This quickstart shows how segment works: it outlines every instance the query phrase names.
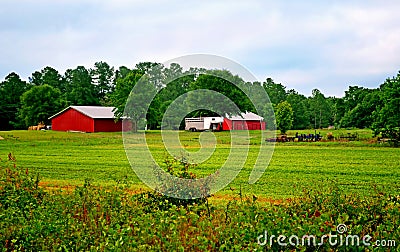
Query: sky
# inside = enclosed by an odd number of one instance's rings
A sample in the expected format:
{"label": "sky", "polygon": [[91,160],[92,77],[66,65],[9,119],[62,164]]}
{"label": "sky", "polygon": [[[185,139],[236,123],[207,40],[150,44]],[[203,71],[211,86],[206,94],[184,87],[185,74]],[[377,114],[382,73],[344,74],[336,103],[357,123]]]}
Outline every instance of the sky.
{"label": "sky", "polygon": [[387,79],[396,75],[400,68],[400,0],[369,1],[300,1],[292,0],[270,1],[185,1],[171,0],[167,1],[95,0],[1,0],[0,7],[0,81],[13,71],[26,80],[35,72],[49,65],[64,74],[65,70],[80,65],[90,68],[98,61],[104,61],[114,67],[125,66],[133,68],[137,63],[147,61],[163,63],[175,58],[191,54],[210,54],[225,57],[240,64],[251,72],[259,82],[269,77],[276,82],[307,96],[316,88],[327,96],[342,97],[349,86],[377,87]]}

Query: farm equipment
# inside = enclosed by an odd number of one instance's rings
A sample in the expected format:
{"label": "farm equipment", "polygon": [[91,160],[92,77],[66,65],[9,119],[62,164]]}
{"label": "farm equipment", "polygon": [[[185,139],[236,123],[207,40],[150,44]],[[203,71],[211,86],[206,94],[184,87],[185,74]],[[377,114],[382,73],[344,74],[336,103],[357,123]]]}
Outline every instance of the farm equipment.
{"label": "farm equipment", "polygon": [[300,134],[296,133],[295,137],[289,137],[286,135],[281,135],[275,138],[271,138],[265,140],[268,142],[316,142],[322,140],[322,137],[319,132],[319,134]]}

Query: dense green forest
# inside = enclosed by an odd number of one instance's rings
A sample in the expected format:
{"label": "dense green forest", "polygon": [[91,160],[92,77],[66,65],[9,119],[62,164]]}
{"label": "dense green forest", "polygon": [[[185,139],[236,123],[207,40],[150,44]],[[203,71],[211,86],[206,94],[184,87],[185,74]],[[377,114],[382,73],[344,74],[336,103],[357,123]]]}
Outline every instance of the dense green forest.
{"label": "dense green forest", "polygon": [[[332,126],[339,128],[372,128],[377,133],[398,135],[400,124],[400,72],[394,77],[387,78],[378,88],[372,89],[356,86],[350,86],[345,92],[345,96],[340,98],[326,96],[317,89],[312,90],[312,95],[307,97],[293,89],[288,90],[284,85],[274,82],[272,78],[268,78],[263,82],[247,82],[225,70],[210,70],[195,68],[185,70],[179,65],[174,63],[167,67],[158,63],[145,62],[137,64],[133,69],[122,66],[117,69],[104,62],[96,62],[93,68],[88,69],[82,66],[66,70],[64,74],[49,66],[33,73],[27,83],[15,72],[8,74],[0,84],[0,130],[19,129],[24,129],[30,125],[35,125],[42,121],[49,124],[48,117],[70,105],[95,105],[114,106],[118,109],[116,115],[121,115],[127,99],[131,90],[144,75],[153,85],[149,91],[158,91],[146,115],[148,129],[159,129],[162,120],[162,116],[171,102],[181,95],[191,90],[202,89],[214,90],[226,96],[236,103],[241,111],[255,111],[254,106],[242,91],[230,82],[239,83],[243,88],[250,87],[263,88],[268,94],[275,112],[277,127],[283,131],[290,129],[322,128]],[[191,116],[205,115],[211,111],[194,111]],[[272,112],[265,109],[262,116],[268,117]]]}

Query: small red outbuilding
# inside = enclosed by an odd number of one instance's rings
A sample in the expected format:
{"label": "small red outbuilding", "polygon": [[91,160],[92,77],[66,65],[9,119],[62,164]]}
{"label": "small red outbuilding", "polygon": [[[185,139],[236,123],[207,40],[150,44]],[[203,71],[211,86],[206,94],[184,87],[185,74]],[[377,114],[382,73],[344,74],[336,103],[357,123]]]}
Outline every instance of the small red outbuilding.
{"label": "small red outbuilding", "polygon": [[52,130],[59,131],[71,131],[94,132],[111,132],[122,131],[122,120],[115,121],[114,111],[114,107],[90,106],[69,106],[69,107],[50,117],[52,125]]}
{"label": "small red outbuilding", "polygon": [[236,116],[228,116],[224,118],[223,124],[222,126],[223,130],[264,130],[266,129],[266,125],[263,117],[251,112],[246,112]]}

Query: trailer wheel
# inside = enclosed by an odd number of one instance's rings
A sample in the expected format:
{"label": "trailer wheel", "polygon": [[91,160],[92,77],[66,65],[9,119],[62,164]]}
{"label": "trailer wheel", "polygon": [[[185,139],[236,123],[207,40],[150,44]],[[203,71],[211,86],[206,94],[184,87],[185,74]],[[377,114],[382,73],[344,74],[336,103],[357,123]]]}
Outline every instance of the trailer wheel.
{"label": "trailer wheel", "polygon": [[196,132],[198,130],[195,128],[190,128],[191,133],[192,132]]}

